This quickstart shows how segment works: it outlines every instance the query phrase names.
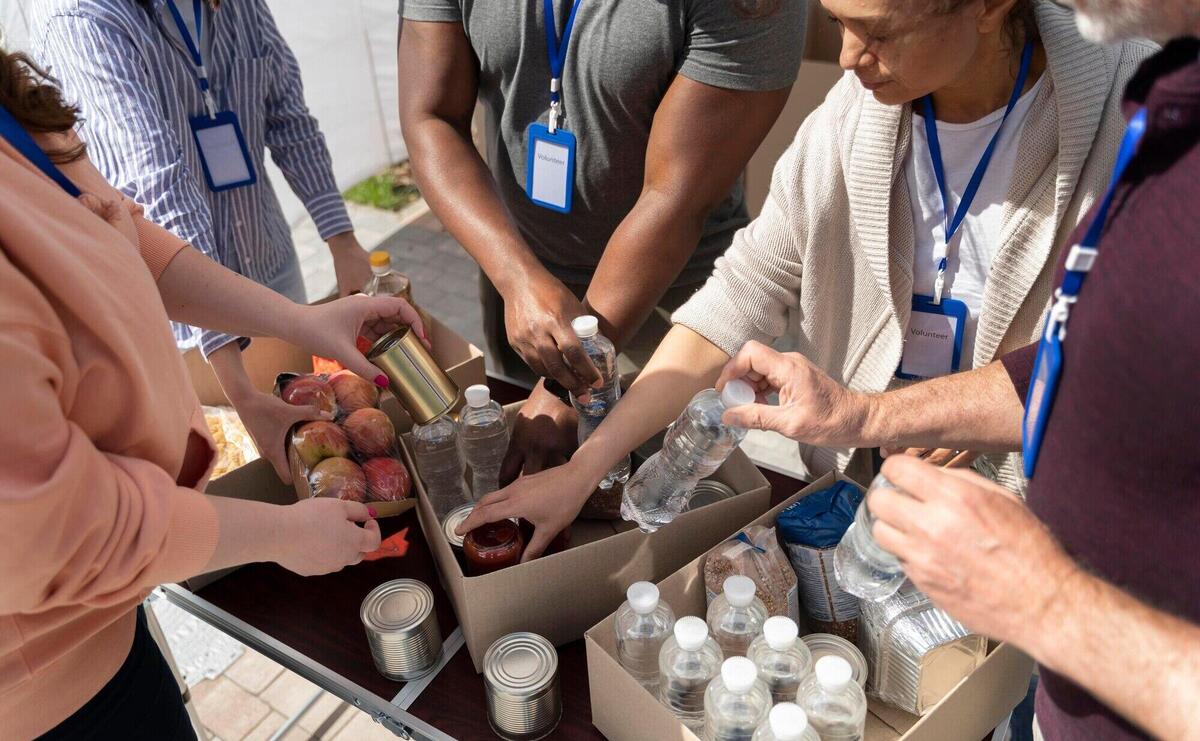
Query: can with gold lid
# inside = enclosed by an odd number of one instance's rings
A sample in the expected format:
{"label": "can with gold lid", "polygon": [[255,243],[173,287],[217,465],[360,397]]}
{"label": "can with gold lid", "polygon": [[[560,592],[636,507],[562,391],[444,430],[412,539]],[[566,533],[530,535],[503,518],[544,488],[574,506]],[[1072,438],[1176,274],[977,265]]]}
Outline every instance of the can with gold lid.
{"label": "can with gold lid", "polygon": [[437,619],[432,590],[422,582],[412,579],[396,579],[380,585],[370,592],[362,602],[360,613],[375,664],[382,675],[394,681],[410,681],[428,674],[437,664],[442,649],[442,639]]}
{"label": "can with gold lid", "polygon": [[451,410],[458,400],[459,390],[457,386],[436,363],[415,332],[409,326],[401,326],[378,339],[367,353],[367,359],[382,369],[388,378],[390,389],[416,424],[426,424],[442,416]]}
{"label": "can with gold lid", "polygon": [[489,724],[498,736],[509,741],[532,741],[546,737],[557,727],[562,713],[558,674],[558,656],[553,646],[546,638],[533,633],[519,632],[503,636],[492,644],[484,655],[483,668]]}

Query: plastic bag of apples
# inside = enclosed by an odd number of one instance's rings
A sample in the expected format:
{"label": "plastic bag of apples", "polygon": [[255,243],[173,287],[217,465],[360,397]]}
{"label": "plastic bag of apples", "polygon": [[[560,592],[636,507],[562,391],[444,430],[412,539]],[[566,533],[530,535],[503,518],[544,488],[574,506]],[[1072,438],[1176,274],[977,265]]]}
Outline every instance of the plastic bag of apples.
{"label": "plastic bag of apples", "polygon": [[332,374],[280,374],[276,380],[276,391],[286,403],[303,406],[315,406],[334,415],[334,420],[301,423],[293,429],[288,447],[289,461],[298,497],[327,496],[371,504],[380,517],[399,514],[412,507],[410,473],[401,461],[395,428],[389,417],[379,407],[379,389],[373,384],[346,369]]}

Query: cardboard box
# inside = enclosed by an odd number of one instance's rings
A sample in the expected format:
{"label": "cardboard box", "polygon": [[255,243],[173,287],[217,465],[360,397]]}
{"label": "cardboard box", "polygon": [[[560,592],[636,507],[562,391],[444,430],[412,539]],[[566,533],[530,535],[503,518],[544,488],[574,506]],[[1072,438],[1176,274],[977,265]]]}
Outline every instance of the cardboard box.
{"label": "cardboard box", "polygon": [[[974,741],[986,737],[1025,696],[1033,665],[1032,660],[1010,644],[992,644],[985,662],[923,717],[914,716],[872,700],[867,720],[866,741]],[[620,666],[617,659],[613,624],[616,614],[611,614],[585,634],[593,723],[606,737],[615,741],[649,739],[675,739],[697,741],[695,736]],[[705,614],[706,606],[702,554],[658,585],[663,599],[672,606],[677,616]],[[831,486],[839,478],[830,473],[752,523],[771,526],[783,509],[810,493]]]}
{"label": "cardboard box", "polygon": [[[433,554],[443,585],[453,604],[477,673],[481,671],[483,654],[496,639],[514,631],[530,631],[543,636],[557,646],[580,639],[584,632],[623,601],[626,588],[635,581],[662,579],[723,538],[734,524],[746,523],[769,509],[770,485],[745,454],[738,449],[712,477],[730,486],[740,495],[682,515],[654,535],[640,532],[630,522],[579,520],[572,526],[570,549],[483,576],[465,576],[419,482],[414,478],[414,486],[420,493],[417,510],[424,535]],[[406,465],[413,471],[410,435],[403,438]]]}

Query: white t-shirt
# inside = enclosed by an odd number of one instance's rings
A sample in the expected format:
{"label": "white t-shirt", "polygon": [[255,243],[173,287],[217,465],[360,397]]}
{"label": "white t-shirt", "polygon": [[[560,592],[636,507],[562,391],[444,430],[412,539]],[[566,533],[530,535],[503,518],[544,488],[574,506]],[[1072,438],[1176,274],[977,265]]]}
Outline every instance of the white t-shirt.
{"label": "white t-shirt", "polygon": [[[961,370],[972,369],[975,338],[987,277],[997,251],[1001,221],[1019,151],[1020,138],[1029,113],[1045,79],[1045,74],[1021,97],[1005,124],[989,167],[966,216],[950,244],[943,296],[965,302],[968,312],[960,365]],[[934,246],[944,242],[945,224],[943,205],[930,155],[921,104],[917,101],[912,119],[912,142],[905,168],[915,228],[914,290],[917,295],[932,296],[937,273]],[[966,124],[937,123],[951,214],[957,209],[962,195],[1004,115],[1002,108],[977,121]]]}

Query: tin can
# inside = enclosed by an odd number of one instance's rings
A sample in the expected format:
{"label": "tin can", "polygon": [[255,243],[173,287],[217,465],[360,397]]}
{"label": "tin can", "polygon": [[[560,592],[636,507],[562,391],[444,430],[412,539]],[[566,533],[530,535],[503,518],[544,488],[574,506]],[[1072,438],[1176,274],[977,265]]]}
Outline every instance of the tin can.
{"label": "tin can", "polygon": [[453,548],[462,549],[464,541],[464,536],[455,534],[455,529],[463,522],[467,519],[475,507],[475,503],[468,503],[455,508],[447,514],[443,522],[443,531],[448,541]]}
{"label": "tin can", "polygon": [[426,424],[449,412],[454,407],[459,395],[458,387],[435,362],[418,337],[408,326],[401,326],[377,340],[367,354],[367,359],[381,368],[389,379],[390,388],[405,409],[417,424]]}
{"label": "tin can", "polygon": [[437,664],[442,649],[442,639],[436,616],[433,593],[427,585],[415,579],[398,579],[379,585],[367,595],[360,608],[360,615],[376,667],[382,675],[394,681],[410,681],[428,674]]}
{"label": "tin can", "polygon": [[732,488],[720,482],[708,478],[699,482],[688,496],[684,506],[684,511],[690,511],[734,497],[736,493]]}
{"label": "tin can", "polygon": [[816,661],[825,656],[833,655],[842,657],[848,662],[852,669],[852,678],[865,690],[868,676],[868,668],[866,659],[857,646],[843,638],[832,634],[824,633],[813,633],[802,637],[812,654],[814,665]]}
{"label": "tin can", "polygon": [[506,635],[494,642],[485,653],[483,667],[489,723],[499,737],[508,741],[532,741],[546,737],[558,726],[562,712],[558,673],[558,658],[552,643],[540,636],[526,631]]}

